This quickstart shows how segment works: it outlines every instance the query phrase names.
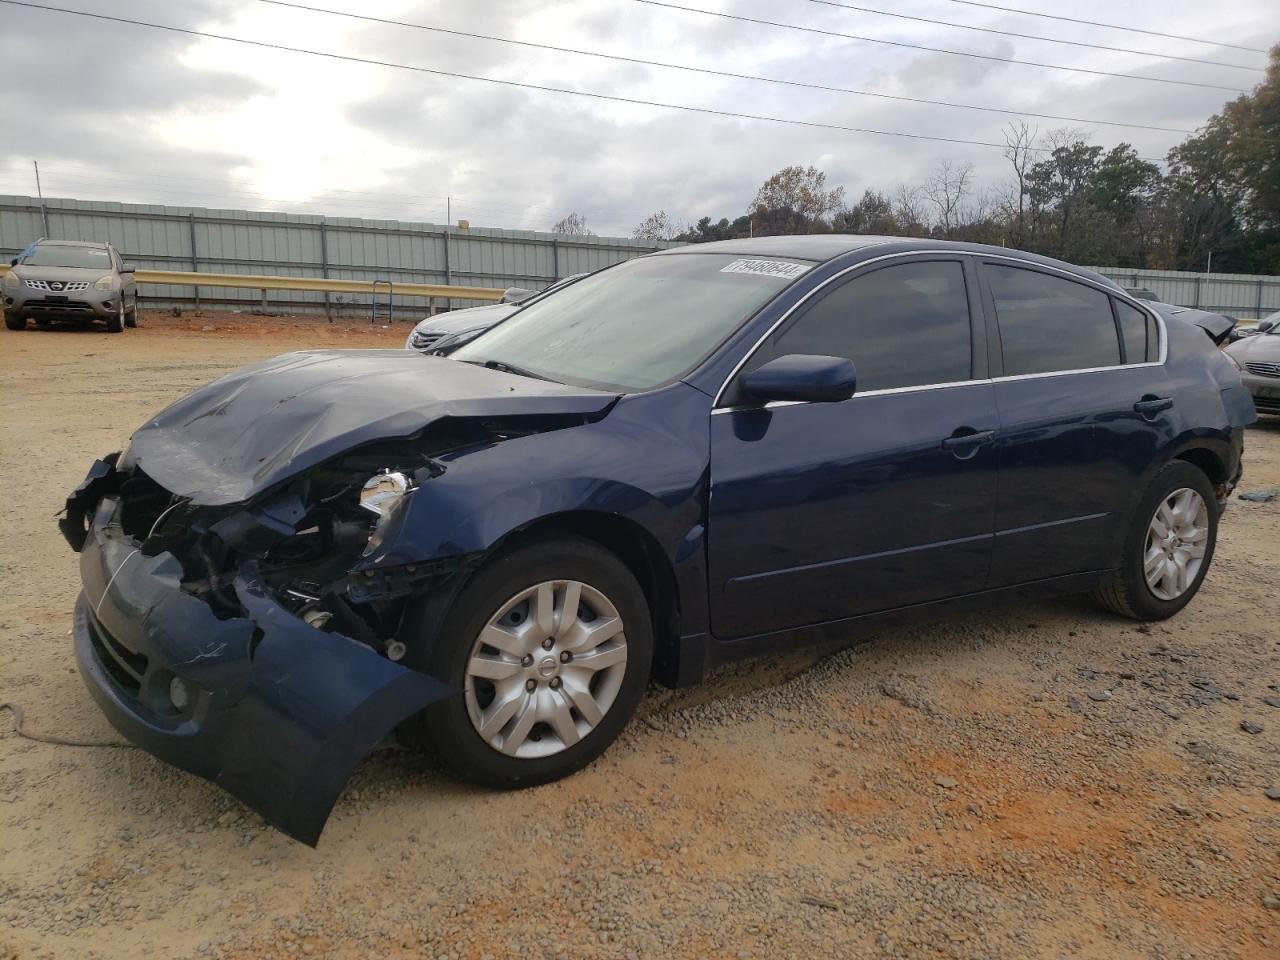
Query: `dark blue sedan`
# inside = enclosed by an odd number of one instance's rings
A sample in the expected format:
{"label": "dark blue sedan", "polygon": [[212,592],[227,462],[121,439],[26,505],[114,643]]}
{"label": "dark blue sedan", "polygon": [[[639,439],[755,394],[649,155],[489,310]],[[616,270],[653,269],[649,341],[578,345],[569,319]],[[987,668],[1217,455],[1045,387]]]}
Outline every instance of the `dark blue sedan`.
{"label": "dark blue sedan", "polygon": [[445,359],[398,350],[297,352],[231,374],[178,401],[137,430],[126,452],[99,460],[70,500],[62,531],[80,554],[84,589],[75,612],[75,650],[90,692],[123,735],[172,763],[215,781],[293,837],[314,844],[347,777],[370,748],[391,731],[430,744],[465,777],[499,788],[537,784],[567,775],[598,756],[626,725],[651,677],[670,685],[695,683],[719,662],[823,639],[855,637],[860,623],[1000,600],[1092,591],[1113,612],[1146,621],[1171,617],[1193,598],[1210,567],[1220,513],[1241,472],[1242,429],[1256,414],[1235,367],[1214,345],[1228,334],[1212,315],[1171,316],[1085,269],[1005,249],[922,240],[820,236],[733,241],[672,249],[614,266],[533,304]]}

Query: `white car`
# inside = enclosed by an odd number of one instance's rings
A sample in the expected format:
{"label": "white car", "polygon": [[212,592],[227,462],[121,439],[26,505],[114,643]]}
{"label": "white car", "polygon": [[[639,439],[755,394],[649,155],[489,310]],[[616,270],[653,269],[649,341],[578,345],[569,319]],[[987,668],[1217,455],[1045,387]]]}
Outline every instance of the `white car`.
{"label": "white car", "polygon": [[450,312],[421,320],[406,339],[405,349],[443,356],[475,338],[512,314],[522,306],[567,285],[586,274],[577,274],[555,281],[540,292],[517,287],[509,288],[498,303]]}

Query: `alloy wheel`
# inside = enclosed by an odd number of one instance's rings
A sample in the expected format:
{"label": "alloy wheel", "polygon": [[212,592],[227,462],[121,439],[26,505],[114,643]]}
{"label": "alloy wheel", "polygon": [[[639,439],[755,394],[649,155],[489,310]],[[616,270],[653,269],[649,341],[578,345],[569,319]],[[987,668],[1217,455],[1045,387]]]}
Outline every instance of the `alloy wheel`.
{"label": "alloy wheel", "polygon": [[501,605],[475,640],[465,670],[465,696],[467,711],[474,729],[491,748],[517,758],[546,757],[571,747],[592,732],[615,702],[626,673],[628,650],[621,615],[605,595],[588,584],[572,580],[555,580],[532,585]]}
{"label": "alloy wheel", "polygon": [[1159,503],[1149,525],[1144,552],[1144,575],[1149,589],[1157,599],[1169,601],[1181,597],[1196,580],[1205,557],[1209,534],[1209,512],[1205,500],[1197,491],[1184,487],[1173,491]]}

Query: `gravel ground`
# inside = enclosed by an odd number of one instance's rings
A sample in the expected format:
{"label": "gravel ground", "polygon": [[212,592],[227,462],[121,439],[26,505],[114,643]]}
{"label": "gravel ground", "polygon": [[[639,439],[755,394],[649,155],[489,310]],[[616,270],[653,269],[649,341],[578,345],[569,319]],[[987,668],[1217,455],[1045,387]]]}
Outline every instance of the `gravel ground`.
{"label": "gravel ground", "polygon": [[[599,763],[566,781],[519,793],[497,794],[459,784],[423,755],[379,751],[352,779],[316,851],[282,837],[217,789],[134,750],[43,745],[13,735],[10,716],[0,717],[0,959],[101,957],[674,958],[691,957],[1272,958],[1280,957],[1280,801],[1265,794],[1280,789],[1280,597],[1274,585],[1280,549],[1280,504],[1234,501],[1223,523],[1217,561],[1199,598],[1175,620],[1147,628],[1102,613],[1084,599],[1017,606],[865,635],[868,644],[842,651],[790,652],[732,667],[692,691],[651,690],[636,721]],[[0,700],[21,704],[31,731],[100,742],[118,739],[90,701],[74,669],[67,629],[78,582],[75,557],[57,535],[52,517],[94,456],[119,448],[146,413],[236,365],[302,346],[396,346],[408,328],[212,316],[144,316],[142,329],[112,337],[96,331],[32,331],[0,335],[0,583]],[[1280,419],[1249,429],[1244,491],[1280,486]]]}

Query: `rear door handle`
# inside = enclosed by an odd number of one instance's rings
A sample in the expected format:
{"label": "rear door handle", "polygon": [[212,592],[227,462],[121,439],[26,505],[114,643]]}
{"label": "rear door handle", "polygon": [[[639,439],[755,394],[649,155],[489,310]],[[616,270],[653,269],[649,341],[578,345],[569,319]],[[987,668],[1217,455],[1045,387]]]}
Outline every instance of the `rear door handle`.
{"label": "rear door handle", "polygon": [[967,427],[960,427],[952,435],[942,441],[942,447],[959,459],[969,459],[977,453],[980,447],[993,442],[995,437],[995,430],[976,431]]}
{"label": "rear door handle", "polygon": [[1174,400],[1170,398],[1160,398],[1148,396],[1134,404],[1133,410],[1149,420],[1154,419],[1156,415],[1174,406]]}

